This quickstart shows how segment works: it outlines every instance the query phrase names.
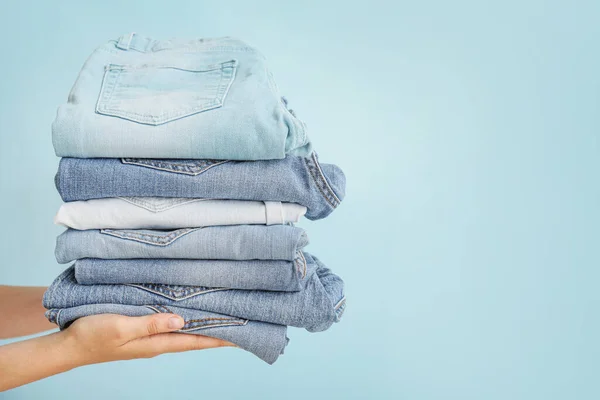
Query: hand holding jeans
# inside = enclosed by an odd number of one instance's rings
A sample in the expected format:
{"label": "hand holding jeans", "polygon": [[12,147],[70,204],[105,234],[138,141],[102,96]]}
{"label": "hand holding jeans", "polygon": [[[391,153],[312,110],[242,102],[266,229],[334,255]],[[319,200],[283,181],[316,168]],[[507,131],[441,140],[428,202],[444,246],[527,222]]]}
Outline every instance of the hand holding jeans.
{"label": "hand holding jeans", "polygon": [[183,318],[174,314],[159,314],[137,317],[129,317],[113,314],[102,314],[85,317],[77,320],[68,328],[62,332],[66,346],[76,366],[100,363],[112,361],[154,357],[161,354],[228,346],[235,346],[231,343],[223,340],[196,335],[173,334],[172,332],[182,328],[184,324]]}
{"label": "hand holding jeans", "polygon": [[[44,336],[0,346],[0,392],[13,388],[85,365],[111,361],[153,357],[160,354],[234,345],[226,341],[199,335],[189,335],[170,333],[181,328],[184,324],[183,317],[173,314],[161,313],[143,316],[133,317],[111,314],[101,314],[84,317],[77,320],[67,329]],[[0,327],[0,338],[5,338],[26,335],[50,329],[52,325],[44,318],[44,309],[41,304],[41,298],[46,288],[40,287],[22,287],[0,286],[0,314],[4,317]]]}

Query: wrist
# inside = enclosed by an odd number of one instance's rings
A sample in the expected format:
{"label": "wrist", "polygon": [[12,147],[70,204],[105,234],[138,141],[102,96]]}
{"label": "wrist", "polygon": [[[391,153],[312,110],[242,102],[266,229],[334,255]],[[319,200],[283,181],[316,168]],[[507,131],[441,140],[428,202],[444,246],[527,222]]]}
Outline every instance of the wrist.
{"label": "wrist", "polygon": [[55,332],[57,342],[55,349],[59,360],[66,370],[70,370],[80,366],[90,364],[90,361],[85,360],[84,353],[75,337],[67,330],[63,331]]}

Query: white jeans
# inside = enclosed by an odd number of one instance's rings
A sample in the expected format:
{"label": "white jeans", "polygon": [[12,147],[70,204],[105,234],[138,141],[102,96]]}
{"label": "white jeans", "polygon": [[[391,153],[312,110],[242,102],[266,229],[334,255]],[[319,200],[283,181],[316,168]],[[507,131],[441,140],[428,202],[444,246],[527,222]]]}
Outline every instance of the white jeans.
{"label": "white jeans", "polygon": [[94,229],[168,229],[199,227],[220,225],[263,224],[267,225],[291,223],[297,222],[306,212],[306,207],[293,203],[286,203],[270,201],[249,201],[173,198],[145,197],[120,197],[71,202],[63,203],[54,219],[55,224],[79,230]]}

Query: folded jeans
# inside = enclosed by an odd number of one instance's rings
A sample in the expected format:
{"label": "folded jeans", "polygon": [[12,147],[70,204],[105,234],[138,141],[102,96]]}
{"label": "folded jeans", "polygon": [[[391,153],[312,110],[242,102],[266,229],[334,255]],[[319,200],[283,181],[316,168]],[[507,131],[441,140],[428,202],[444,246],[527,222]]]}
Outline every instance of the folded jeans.
{"label": "folded jeans", "polygon": [[242,41],[228,37],[190,40],[155,40],[133,33],[111,41],[97,48],[85,63],[70,93],[67,103],[60,106],[52,128],[54,149],[58,157],[114,157],[220,159],[255,160],[284,158],[286,154],[307,155],[311,150],[304,123],[297,118],[279,92],[262,54]]}
{"label": "folded jeans", "polygon": [[123,197],[115,198],[96,199],[63,203],[54,219],[54,223],[79,230],[96,229],[170,229],[228,225],[259,224],[267,225],[291,223],[297,222],[306,213],[306,207],[295,204],[270,201],[263,202],[255,201],[223,200],[147,197]]}
{"label": "folded jeans", "polygon": [[298,227],[287,225],[234,225],[197,228],[185,228],[167,231],[157,230],[115,230],[111,229],[91,230],[81,230],[68,229],[57,237],[55,257],[60,264],[84,258],[119,259],[159,258],[174,259],[251,260],[294,260],[298,251],[308,244],[308,239],[304,230]]}
{"label": "folded jeans", "polygon": [[254,161],[180,160],[148,159],[124,159],[104,158],[100,159],[66,158],[61,159],[55,181],[57,189],[63,200],[67,202],[92,199],[122,197],[160,197],[221,199],[288,202],[307,207],[306,218],[313,220],[325,218],[341,203],[345,193],[345,175],[336,165],[320,163],[315,152],[308,157],[288,156],[282,160]]}
{"label": "folded jeans", "polygon": [[155,313],[172,313],[180,315],[185,321],[184,327],[177,332],[202,335],[229,341],[254,354],[261,359],[270,364],[274,363],[283,352],[289,340],[286,335],[287,328],[286,326],[248,320],[220,314],[175,306],[147,305],[103,304],[86,304],[78,306],[65,308],[51,308],[46,312],[46,316],[50,322],[57,324],[61,329],[65,329],[76,319],[92,315],[105,314],[117,314],[134,317],[138,316],[151,315]]}
{"label": "folded jeans", "polygon": [[175,285],[187,285],[211,287],[224,287],[235,289],[285,291],[298,291],[302,289],[305,279],[313,273],[314,264],[308,265],[302,252],[298,251],[294,261],[278,260],[197,260],[173,259],[121,259],[111,260],[91,258],[86,258],[75,261],[74,266],[76,281],[80,284],[90,285],[97,284],[134,284],[141,283]]}
{"label": "folded jeans", "polygon": [[82,285],[77,283],[73,266],[69,267],[53,282],[44,295],[43,304],[46,309],[75,307],[88,304],[114,304],[175,306],[223,314],[245,319],[267,322],[275,324],[301,327],[313,332],[325,330],[341,319],[345,306],[344,285],[342,280],[335,275],[314,256],[304,253],[308,264],[314,264],[313,273],[305,279],[303,289],[297,292],[284,292],[186,286],[149,284],[97,285]]}

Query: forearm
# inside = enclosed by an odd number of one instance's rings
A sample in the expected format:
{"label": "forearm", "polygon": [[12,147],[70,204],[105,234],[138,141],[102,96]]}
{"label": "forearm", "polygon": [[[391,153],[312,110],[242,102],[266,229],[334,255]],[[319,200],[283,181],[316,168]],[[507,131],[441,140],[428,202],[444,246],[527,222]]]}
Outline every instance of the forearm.
{"label": "forearm", "polygon": [[77,360],[78,352],[74,350],[75,345],[70,337],[63,331],[44,336],[10,344],[0,347],[0,392],[16,387],[50,376],[73,369],[81,363]]}
{"label": "forearm", "polygon": [[44,315],[45,310],[42,305],[42,298],[46,288],[44,287],[30,287],[4,286],[0,285],[0,315],[2,315],[2,319],[0,319],[0,339],[28,335],[56,328],[56,326],[48,322]]}

